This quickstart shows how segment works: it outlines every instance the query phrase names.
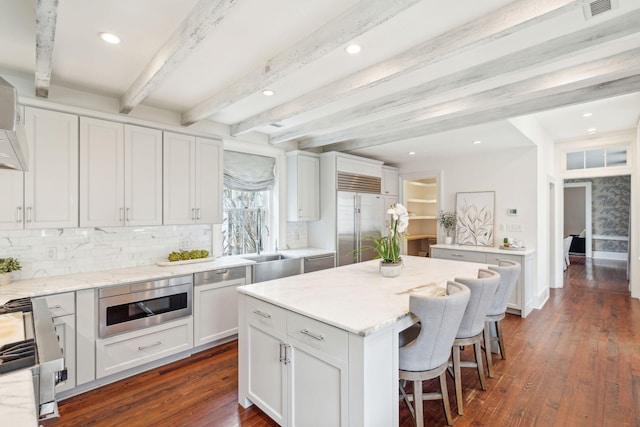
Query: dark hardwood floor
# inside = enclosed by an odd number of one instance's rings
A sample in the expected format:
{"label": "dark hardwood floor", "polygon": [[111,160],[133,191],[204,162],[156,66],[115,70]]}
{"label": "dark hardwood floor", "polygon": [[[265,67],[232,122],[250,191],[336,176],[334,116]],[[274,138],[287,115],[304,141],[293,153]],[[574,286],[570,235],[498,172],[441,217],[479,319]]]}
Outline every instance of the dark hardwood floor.
{"label": "dark hardwood floor", "polygon": [[[468,368],[464,380],[465,415],[454,417],[454,426],[640,426],[640,301],[630,298],[624,263],[572,258],[572,265],[564,272],[565,284],[564,289],[552,289],[550,299],[542,310],[534,310],[525,320],[509,314],[504,322],[508,360],[502,360],[494,356],[495,377],[488,380],[488,391],[480,391],[477,376]],[[237,404],[237,345],[235,341],[191,357],[63,401],[60,406],[61,420],[57,426],[277,426],[255,406],[245,410]],[[425,426],[446,425],[441,403],[425,402]],[[400,426],[413,427],[413,422],[406,408],[401,403]],[[450,401],[455,415],[453,383],[449,378]],[[432,389],[436,382],[425,383],[425,389]],[[468,348],[465,356],[471,358]]]}

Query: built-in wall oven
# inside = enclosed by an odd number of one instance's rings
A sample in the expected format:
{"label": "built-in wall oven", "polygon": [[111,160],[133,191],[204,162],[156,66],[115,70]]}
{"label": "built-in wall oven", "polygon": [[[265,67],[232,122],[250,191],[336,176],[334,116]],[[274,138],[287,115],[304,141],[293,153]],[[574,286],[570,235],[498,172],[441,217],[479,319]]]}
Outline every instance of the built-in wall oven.
{"label": "built-in wall oven", "polygon": [[152,325],[192,315],[192,292],[193,284],[192,275],[185,275],[166,279],[120,285],[100,289],[98,293],[99,323],[99,337],[104,338],[117,334],[147,327]]}

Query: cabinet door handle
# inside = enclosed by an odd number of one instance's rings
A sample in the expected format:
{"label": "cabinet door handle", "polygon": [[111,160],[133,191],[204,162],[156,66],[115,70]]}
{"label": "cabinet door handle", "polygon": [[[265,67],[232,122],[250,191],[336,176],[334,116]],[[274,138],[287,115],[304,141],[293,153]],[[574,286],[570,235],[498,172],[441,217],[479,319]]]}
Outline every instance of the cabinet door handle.
{"label": "cabinet door handle", "polygon": [[119,211],[119,221],[124,221],[124,208],[120,208]]}
{"label": "cabinet door handle", "polygon": [[32,209],[31,207],[27,207],[26,210],[27,215],[27,219],[26,222],[30,223],[31,221],[31,215]]}
{"label": "cabinet door handle", "polygon": [[226,274],[228,271],[228,269],[223,269],[221,270],[217,270],[216,269],[215,274]]}
{"label": "cabinet door handle", "polygon": [[195,220],[196,218],[195,212],[195,208],[190,209],[192,210],[192,220]]}
{"label": "cabinet door handle", "polygon": [[160,341],[158,341],[149,345],[143,346],[139,346],[138,349],[140,351],[153,347],[161,345],[163,343]]}
{"label": "cabinet door handle", "polygon": [[270,319],[271,317],[271,315],[267,313],[265,313],[261,311],[256,309],[257,310],[253,310],[253,313],[258,315],[264,318]]}
{"label": "cabinet door handle", "polygon": [[462,258],[464,256],[461,254],[452,254],[450,255],[454,257],[458,257]]}
{"label": "cabinet door handle", "polygon": [[16,214],[17,215],[16,220],[17,223],[21,223],[22,221],[22,207],[17,207]]}
{"label": "cabinet door handle", "polygon": [[304,329],[300,331],[301,333],[310,337],[316,340],[320,341],[324,340],[324,337],[320,334],[315,334],[311,332],[307,329]]}
{"label": "cabinet door handle", "polygon": [[58,305],[48,307],[48,309],[53,310],[61,309],[62,308],[60,304],[56,304]]}
{"label": "cabinet door handle", "polygon": [[199,220],[200,218],[200,208],[196,208],[196,219]]}
{"label": "cabinet door handle", "polygon": [[126,210],[125,221],[129,222],[130,220],[130,208],[126,208]]}
{"label": "cabinet door handle", "polygon": [[280,341],[279,348],[279,361],[282,362],[285,360],[286,356],[286,354],[285,343],[281,342]]}
{"label": "cabinet door handle", "polygon": [[290,345],[285,343],[284,345],[283,343],[284,351],[284,363],[285,365],[289,364],[291,360],[290,359],[289,355],[290,351],[289,350],[291,346]]}

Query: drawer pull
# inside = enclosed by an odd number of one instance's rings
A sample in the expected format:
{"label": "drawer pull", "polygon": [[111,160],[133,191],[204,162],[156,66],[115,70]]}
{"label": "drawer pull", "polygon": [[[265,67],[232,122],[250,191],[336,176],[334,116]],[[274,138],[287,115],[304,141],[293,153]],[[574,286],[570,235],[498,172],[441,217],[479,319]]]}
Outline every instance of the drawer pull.
{"label": "drawer pull", "polygon": [[153,347],[161,345],[163,343],[160,341],[158,341],[154,343],[149,345],[143,346],[139,346],[138,349],[140,351]]}
{"label": "drawer pull", "polygon": [[265,313],[261,311],[256,309],[257,310],[253,310],[253,314],[254,313],[264,318],[269,319],[271,318],[271,315],[267,313]]}
{"label": "drawer pull", "polygon": [[300,331],[301,333],[306,335],[319,341],[325,340],[323,336],[319,334],[317,335],[311,332],[307,329],[304,329]]}
{"label": "drawer pull", "polygon": [[60,304],[56,304],[56,305],[48,307],[48,309],[53,310],[57,310],[62,308]]}
{"label": "drawer pull", "polygon": [[461,254],[451,254],[451,256],[455,257],[459,257],[461,258],[465,256]]}
{"label": "drawer pull", "polygon": [[221,270],[216,270],[215,273],[218,274],[226,274],[228,271],[228,269],[223,269]]}

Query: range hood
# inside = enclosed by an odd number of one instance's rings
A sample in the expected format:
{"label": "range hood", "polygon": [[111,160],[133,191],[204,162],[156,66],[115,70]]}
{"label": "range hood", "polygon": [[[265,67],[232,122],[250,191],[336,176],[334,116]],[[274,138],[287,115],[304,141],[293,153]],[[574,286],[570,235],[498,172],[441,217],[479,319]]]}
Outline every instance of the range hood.
{"label": "range hood", "polygon": [[17,91],[14,87],[0,76],[0,169],[12,169],[22,171],[28,170],[28,147],[26,139],[26,134],[20,113],[18,108],[17,97]]}

